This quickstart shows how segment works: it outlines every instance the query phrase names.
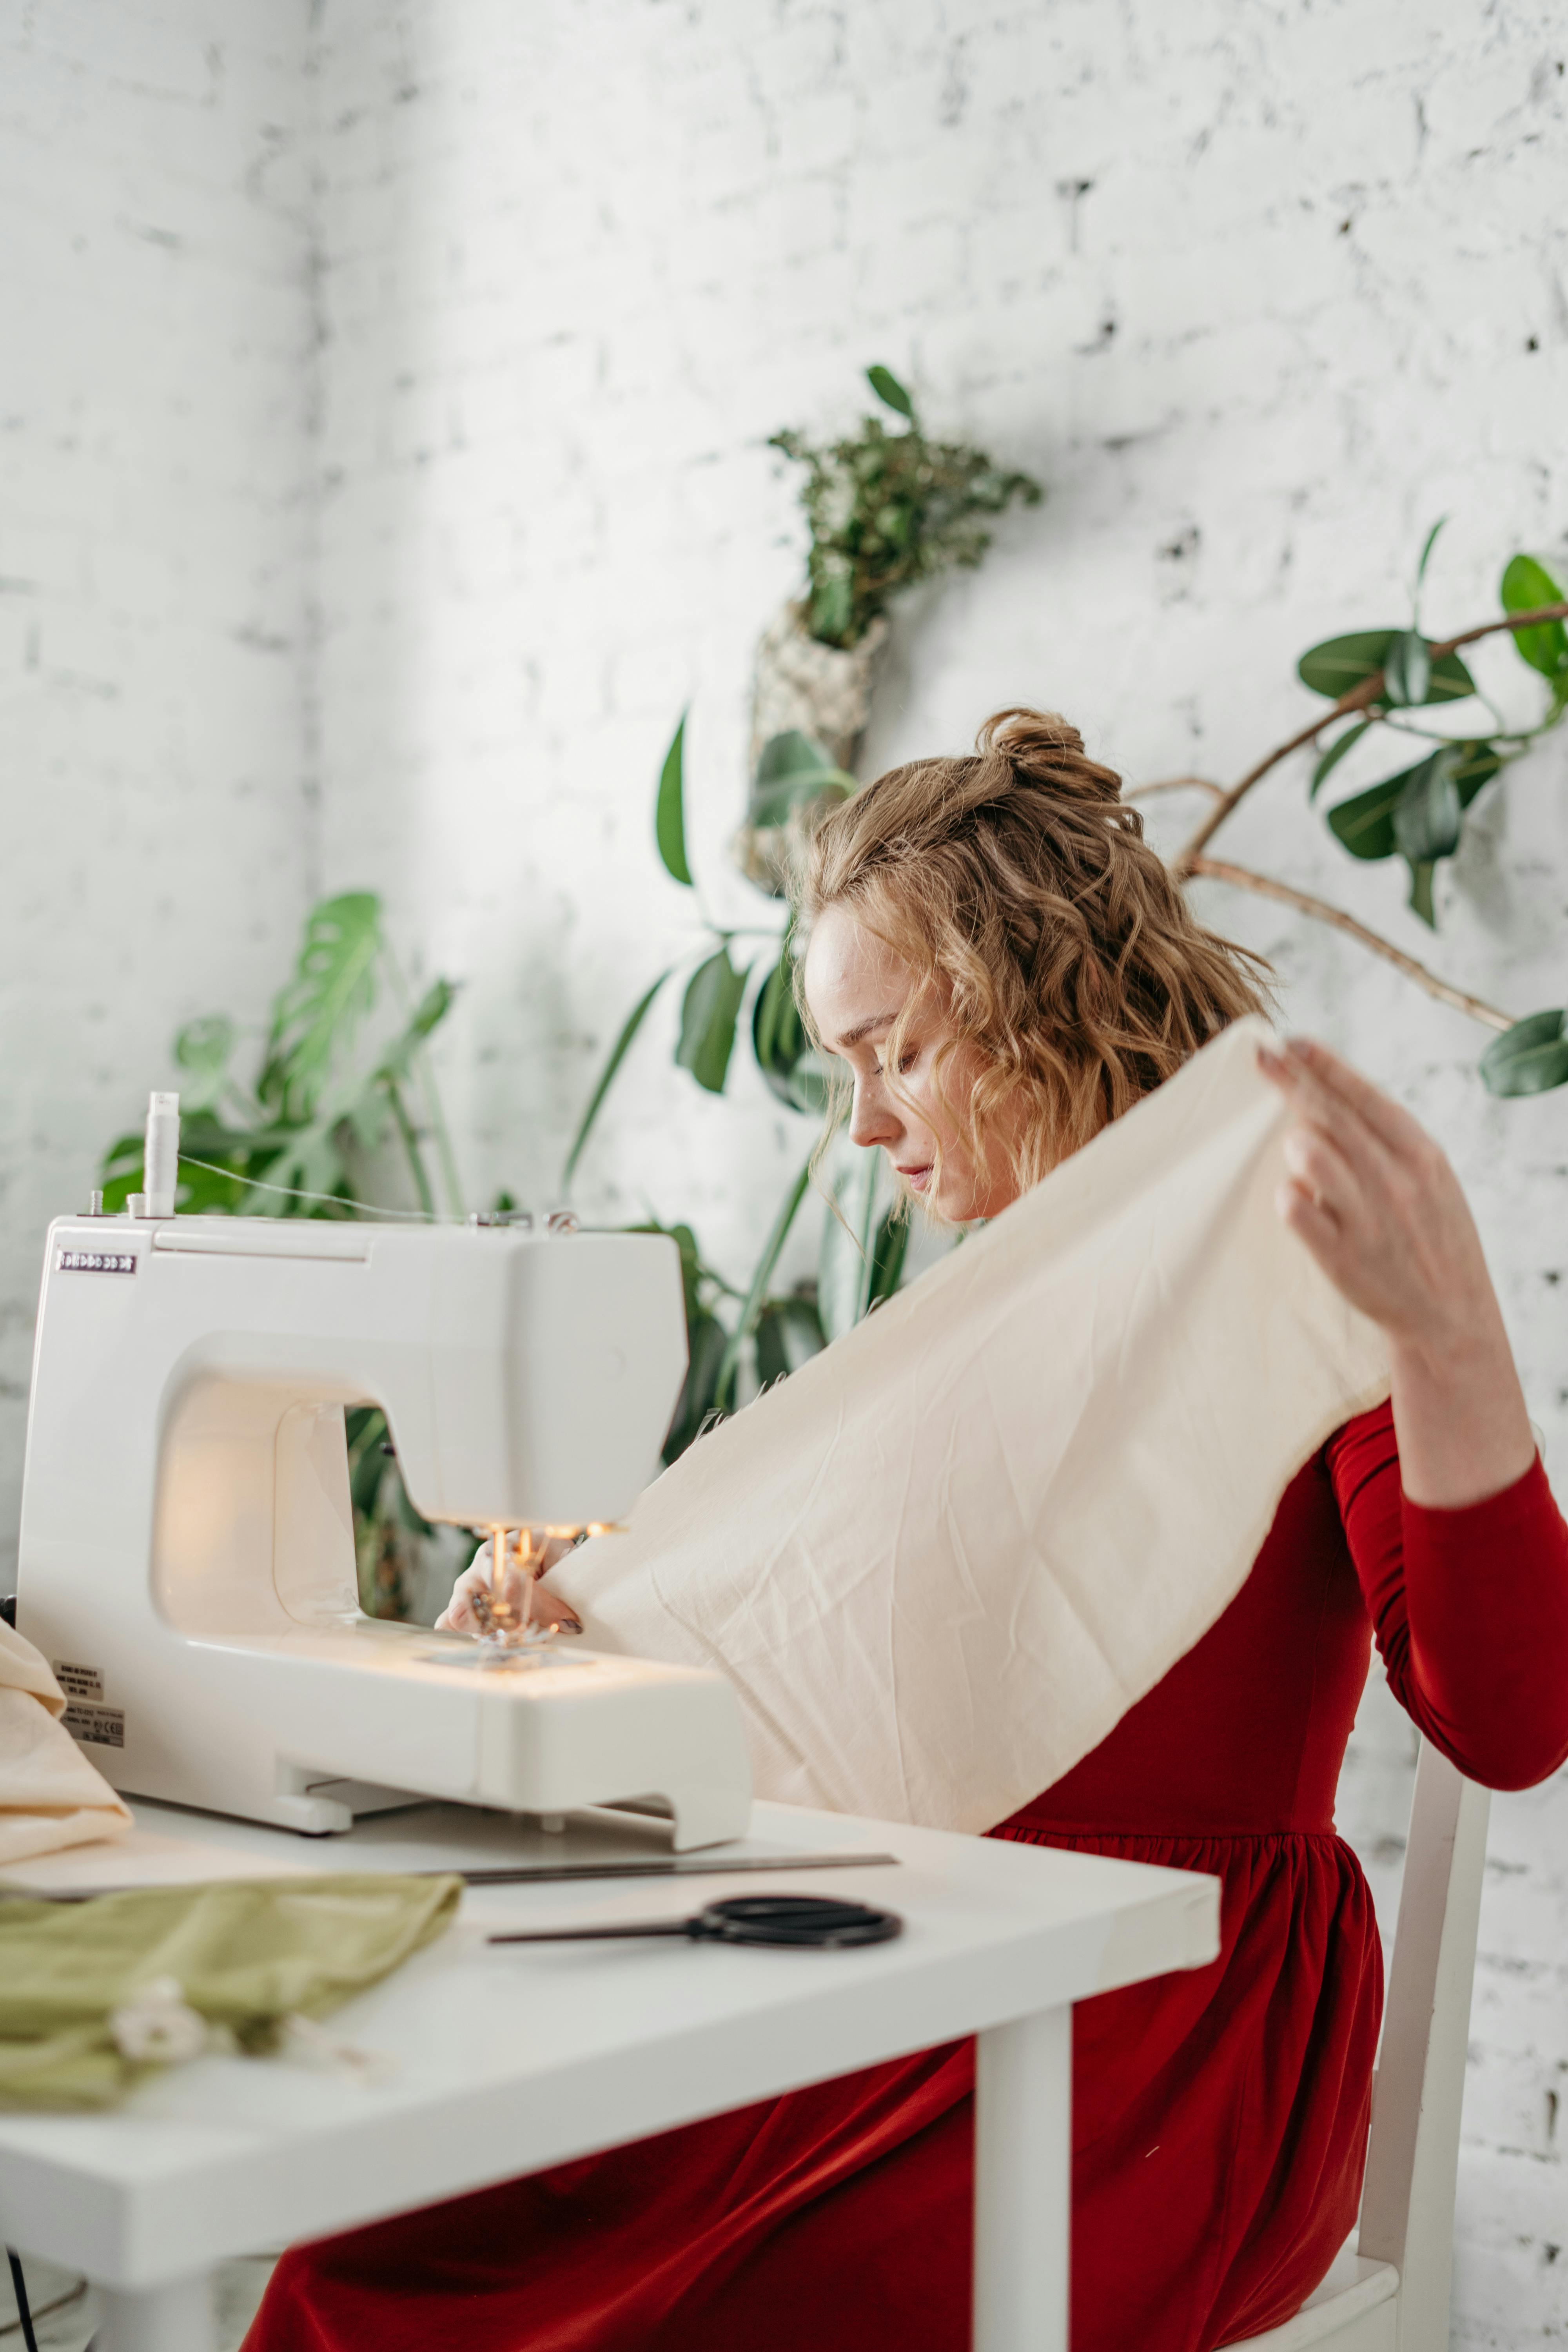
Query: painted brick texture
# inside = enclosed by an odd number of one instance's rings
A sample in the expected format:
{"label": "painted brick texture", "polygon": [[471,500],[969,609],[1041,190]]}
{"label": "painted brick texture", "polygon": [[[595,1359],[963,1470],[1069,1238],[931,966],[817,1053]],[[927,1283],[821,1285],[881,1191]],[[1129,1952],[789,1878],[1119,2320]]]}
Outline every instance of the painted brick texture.
{"label": "painted brick texture", "polygon": [[305,797],[303,639],[310,321],[301,124],[306,87],[303,10],[191,0],[128,0],[110,10],[45,1],[0,8],[0,299],[5,316],[0,388],[0,728],[5,824],[0,961],[0,1043],[6,1081],[0,1139],[0,1586],[12,1585],[23,1433],[43,1227],[53,1213],[82,1206],[102,1147],[142,1114],[149,1087],[176,1084],[168,1045],[177,1024],[218,1006],[258,1019],[305,906],[312,840]]}
{"label": "painted brick texture", "polygon": [[[26,905],[0,951],[13,1046],[5,1374],[14,1460],[40,1220],[87,1181],[92,1145],[137,1109],[175,1019],[216,1004],[259,1018],[310,887],[378,887],[413,964],[464,982],[442,1062],[471,1192],[549,1201],[596,1064],[645,981],[694,945],[691,901],[656,864],[649,811],[658,757],[689,699],[693,851],[707,903],[726,921],[760,919],[724,849],[740,811],[751,648],[801,564],[795,488],[763,445],[776,426],[850,424],[865,362],[884,360],[915,387],[927,420],[1044,478],[1048,504],[1005,521],[984,571],[904,604],[883,667],[863,768],[966,742],[987,710],[1020,699],[1061,708],[1134,781],[1194,771],[1226,782],[1306,717],[1294,656],[1336,629],[1396,619],[1426,525],[1447,513],[1426,609],[1434,627],[1481,618],[1514,547],[1562,557],[1568,520],[1560,423],[1568,392],[1567,53],[1560,12],[1532,0],[1152,1],[809,0],[321,0],[313,15],[184,0],[120,10],[111,49],[85,9],[10,12],[1,268],[36,327],[5,370],[7,510],[40,550],[0,562],[35,585],[0,596],[0,677],[21,746],[12,860]],[[1495,1803],[1461,2177],[1454,2343],[1509,2350],[1567,2337],[1568,1780]],[[1328,933],[1213,887],[1208,917],[1276,959],[1287,1016],[1342,1046],[1428,1121],[1470,1187],[1552,1470],[1568,1483],[1563,1223],[1568,1095],[1498,1106],[1473,1076],[1479,1034]],[[1482,808],[1442,885],[1437,943],[1404,910],[1390,870],[1352,866],[1308,809],[1300,763],[1266,786],[1225,837],[1234,858],[1289,873],[1519,1013],[1563,1001],[1568,800],[1560,743]],[[578,1188],[595,1213],[689,1215],[731,1276],[742,1276],[808,1139],[741,1063],[721,1104],[669,1070],[670,1006],[628,1066]],[[1412,1756],[1405,1718],[1374,1689],[1347,1768],[1341,1811],[1392,1922]],[[1510,714],[1534,709],[1526,672],[1500,648],[1478,664]]]}

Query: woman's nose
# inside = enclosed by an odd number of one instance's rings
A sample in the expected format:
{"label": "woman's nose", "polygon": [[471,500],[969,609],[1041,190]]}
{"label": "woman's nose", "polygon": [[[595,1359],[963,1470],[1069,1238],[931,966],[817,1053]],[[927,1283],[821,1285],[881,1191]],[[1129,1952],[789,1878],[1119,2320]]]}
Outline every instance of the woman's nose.
{"label": "woman's nose", "polygon": [[858,1146],[868,1148],[889,1145],[900,1132],[900,1123],[884,1097],[880,1097],[878,1089],[858,1082],[855,1089],[848,1130],[850,1140]]}

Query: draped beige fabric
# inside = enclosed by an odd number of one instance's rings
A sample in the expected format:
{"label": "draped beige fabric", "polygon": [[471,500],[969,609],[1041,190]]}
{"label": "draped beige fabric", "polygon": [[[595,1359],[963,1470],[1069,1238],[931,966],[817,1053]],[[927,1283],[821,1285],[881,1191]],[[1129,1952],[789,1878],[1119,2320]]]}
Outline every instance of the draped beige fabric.
{"label": "draped beige fabric", "polygon": [[132,1821],[128,1808],[80,1750],[59,1719],[67,1704],[53,1673],[38,1650],[0,1621],[0,1866],[62,1848],[121,1835]]}
{"label": "draped beige fabric", "polygon": [[1265,1024],[1247,1019],[1226,1031],[1172,1080],[830,1349],[692,1446],[637,1502],[629,1533],[586,1544],[551,1580],[583,1613],[588,1646],[722,1668],[741,1695],[759,1795],[932,1826],[978,1832],[1036,1796],[1091,1749],[1217,1618],[1244,1581],[1289,1479],[1337,1425],[1387,1393],[1385,1355],[1376,1328],[1345,1304],[1275,1213],[1284,1106],[1256,1067]]}

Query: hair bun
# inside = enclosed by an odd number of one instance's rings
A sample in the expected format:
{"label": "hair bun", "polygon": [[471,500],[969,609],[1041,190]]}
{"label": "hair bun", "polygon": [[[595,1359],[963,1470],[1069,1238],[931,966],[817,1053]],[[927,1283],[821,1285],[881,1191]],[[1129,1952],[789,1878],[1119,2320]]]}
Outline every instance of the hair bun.
{"label": "hair bun", "polygon": [[1088,758],[1080,732],[1061,715],[1016,706],[993,714],[977,732],[976,748],[981,755],[1005,760],[1015,772],[1060,791],[1095,801],[1116,803],[1121,796],[1121,779],[1114,772]]}

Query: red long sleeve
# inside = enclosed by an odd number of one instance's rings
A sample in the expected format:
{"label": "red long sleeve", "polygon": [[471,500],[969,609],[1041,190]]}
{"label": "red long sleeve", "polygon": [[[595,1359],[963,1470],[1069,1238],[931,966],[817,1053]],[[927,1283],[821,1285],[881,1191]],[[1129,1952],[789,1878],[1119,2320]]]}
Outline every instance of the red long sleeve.
{"label": "red long sleeve", "polygon": [[1327,1463],[1377,1645],[1395,1696],[1419,1727],[1468,1778],[1495,1789],[1520,1789],[1541,1782],[1568,1760],[1568,1533],[1538,1457],[1523,1477],[1504,1491],[1461,1509],[1432,1509],[1415,1503],[1403,1494],[1391,1409],[1387,1405],[1344,1426],[1326,1447]]}

